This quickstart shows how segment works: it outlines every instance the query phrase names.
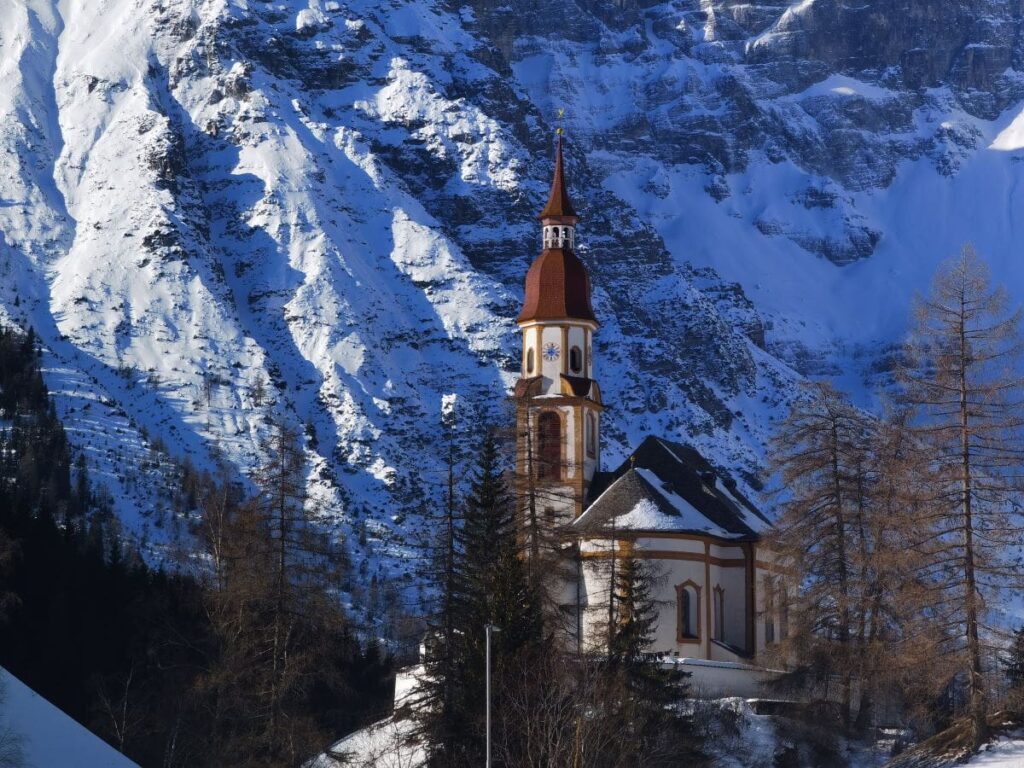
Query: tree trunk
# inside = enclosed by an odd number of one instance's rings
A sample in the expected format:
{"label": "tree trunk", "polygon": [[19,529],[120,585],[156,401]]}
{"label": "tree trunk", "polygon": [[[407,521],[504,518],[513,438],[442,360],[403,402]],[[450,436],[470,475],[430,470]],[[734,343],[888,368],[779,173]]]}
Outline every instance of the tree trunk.
{"label": "tree trunk", "polygon": [[964,301],[961,297],[961,313],[959,321],[959,370],[961,473],[965,589],[966,593],[965,610],[968,648],[970,709],[972,725],[972,740],[974,749],[979,748],[987,739],[986,705],[978,625],[977,587],[976,583],[972,499],[972,481],[971,430],[968,395],[967,367],[969,363],[969,352],[966,334]]}
{"label": "tree trunk", "polygon": [[844,662],[841,680],[841,707],[843,722],[848,729],[851,725],[852,671],[849,657],[850,635],[849,594],[849,581],[845,533],[845,518],[843,510],[844,498],[840,465],[840,447],[837,423],[833,422],[831,434],[832,442],[832,467],[834,494],[837,558],[841,603],[837,629],[839,642],[844,654]]}

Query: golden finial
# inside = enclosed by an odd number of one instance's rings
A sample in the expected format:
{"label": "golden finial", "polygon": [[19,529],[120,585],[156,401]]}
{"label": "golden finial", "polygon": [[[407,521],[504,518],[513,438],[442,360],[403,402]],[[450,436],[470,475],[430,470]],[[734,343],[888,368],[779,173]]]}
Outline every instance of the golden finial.
{"label": "golden finial", "polygon": [[[565,109],[560,107],[557,111],[557,119],[559,123],[564,119]],[[560,136],[564,135],[564,130],[563,125],[559,124],[556,130],[556,135]]]}

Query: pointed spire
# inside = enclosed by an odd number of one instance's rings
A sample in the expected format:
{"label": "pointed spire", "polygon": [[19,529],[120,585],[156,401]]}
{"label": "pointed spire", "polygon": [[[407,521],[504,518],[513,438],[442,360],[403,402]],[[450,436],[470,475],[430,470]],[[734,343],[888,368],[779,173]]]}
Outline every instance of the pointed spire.
{"label": "pointed spire", "polygon": [[540,219],[553,218],[578,218],[569,198],[564,176],[564,166],[562,144],[562,135],[559,131],[557,142],[555,168],[548,201],[545,207],[539,215]]}

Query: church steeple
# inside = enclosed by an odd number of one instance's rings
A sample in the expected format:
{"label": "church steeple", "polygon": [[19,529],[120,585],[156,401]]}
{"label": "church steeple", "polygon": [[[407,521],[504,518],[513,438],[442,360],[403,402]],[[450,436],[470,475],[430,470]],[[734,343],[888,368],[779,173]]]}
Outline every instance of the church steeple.
{"label": "church steeple", "polygon": [[599,423],[603,406],[594,373],[592,338],[599,325],[591,305],[591,284],[586,268],[574,252],[577,215],[568,194],[562,138],[559,134],[555,157],[555,166],[548,201],[539,216],[542,226],[543,249],[526,274],[524,304],[517,320],[523,340],[522,377],[516,387],[517,415],[521,445],[517,465],[520,493],[544,485],[551,514],[567,522],[581,514],[591,480],[599,464]]}
{"label": "church steeple", "polygon": [[562,137],[559,133],[557,141],[555,167],[548,202],[539,215],[540,220],[551,219],[563,220],[571,218],[573,222],[567,222],[575,225],[578,219],[569,197],[564,175],[564,166],[562,142]]}
{"label": "church steeple", "polygon": [[579,219],[570,200],[565,177],[562,138],[559,134],[556,150],[555,167],[547,204],[539,215],[542,225],[543,251],[530,268],[526,278],[524,306],[517,320],[520,324],[542,320],[582,320],[598,325],[591,306],[591,287],[586,268],[574,253],[575,239],[575,226]]}

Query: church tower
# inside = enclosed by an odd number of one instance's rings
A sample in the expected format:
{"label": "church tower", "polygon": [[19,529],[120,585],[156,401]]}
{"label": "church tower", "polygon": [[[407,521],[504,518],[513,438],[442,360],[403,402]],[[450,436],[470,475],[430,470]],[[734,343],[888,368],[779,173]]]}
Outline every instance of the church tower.
{"label": "church tower", "polygon": [[524,305],[517,321],[522,337],[522,373],[515,389],[517,417],[517,489],[520,496],[532,495],[537,514],[552,526],[569,524],[582,513],[590,483],[599,465],[601,400],[595,373],[591,339],[599,326],[591,306],[591,285],[585,266],[574,253],[577,216],[570,200],[565,179],[562,139],[559,134],[549,200],[539,216],[542,233],[542,252],[526,273]]}

